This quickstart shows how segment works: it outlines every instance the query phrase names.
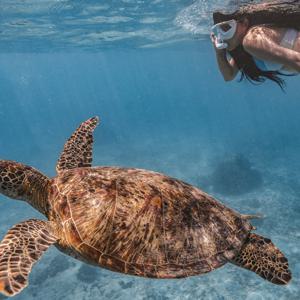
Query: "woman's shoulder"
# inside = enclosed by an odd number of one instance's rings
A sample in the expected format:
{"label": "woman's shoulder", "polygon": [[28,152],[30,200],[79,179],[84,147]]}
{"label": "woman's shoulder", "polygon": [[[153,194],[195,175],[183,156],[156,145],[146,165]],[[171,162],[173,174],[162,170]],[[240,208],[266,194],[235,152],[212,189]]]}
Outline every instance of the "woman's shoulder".
{"label": "woman's shoulder", "polygon": [[250,27],[247,32],[246,35],[268,35],[272,34],[273,35],[277,35],[281,34],[283,30],[287,30],[285,29],[287,28],[277,27],[273,25],[263,24],[265,25],[255,25]]}
{"label": "woman's shoulder", "polygon": [[286,28],[281,28],[270,25],[254,25],[256,26],[251,26],[247,32],[243,40],[243,46],[252,45],[250,44],[261,42],[264,40],[271,40],[275,42],[276,43],[280,43],[282,36],[284,31],[286,31]]}

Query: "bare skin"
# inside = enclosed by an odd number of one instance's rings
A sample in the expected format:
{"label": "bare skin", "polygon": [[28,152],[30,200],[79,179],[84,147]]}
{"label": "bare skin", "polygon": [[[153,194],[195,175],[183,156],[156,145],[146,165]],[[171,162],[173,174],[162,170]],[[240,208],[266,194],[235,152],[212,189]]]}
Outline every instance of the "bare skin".
{"label": "bare skin", "polygon": [[[238,72],[238,68],[233,58],[227,59],[227,50],[231,51],[241,44],[242,44],[245,50],[254,57],[259,59],[281,64],[285,67],[282,69],[291,71],[300,72],[300,35],[299,33],[294,45],[293,49],[286,48],[280,45],[280,43],[287,29],[288,28],[279,28],[267,26],[257,26],[249,27],[248,21],[246,18],[243,22],[238,22],[236,34],[230,39],[226,41],[228,48],[226,49],[219,50],[215,48],[218,65],[225,81],[230,81],[234,79]],[[211,39],[215,46],[214,40],[215,38],[212,34]]]}

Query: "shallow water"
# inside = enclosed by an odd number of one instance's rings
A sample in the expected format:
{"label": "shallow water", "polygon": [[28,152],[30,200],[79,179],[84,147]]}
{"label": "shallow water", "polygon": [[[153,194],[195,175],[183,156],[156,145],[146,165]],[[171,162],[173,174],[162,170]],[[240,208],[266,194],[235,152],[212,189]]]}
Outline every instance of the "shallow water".
{"label": "shallow water", "polygon": [[[272,285],[250,272],[229,264],[206,275],[178,280],[154,280],[132,277],[89,266],[64,255],[52,247],[34,267],[30,277],[30,285],[16,299],[90,299],[299,299],[300,291],[300,191],[300,145],[299,118],[300,100],[298,89],[299,77],[288,78],[286,94],[269,82],[260,86],[234,82],[225,84],[218,73],[214,56],[206,34],[209,27],[209,13],[222,2],[216,1],[213,5],[203,1],[170,1],[170,6],[161,1],[114,1],[102,5],[109,8],[94,10],[97,1],[40,1],[40,6],[34,5],[35,1],[28,1],[25,12],[21,1],[5,1],[1,2],[3,17],[0,24],[0,91],[0,157],[25,163],[35,167],[48,176],[55,176],[55,164],[65,141],[80,122],[94,115],[100,115],[101,125],[95,130],[94,165],[117,165],[144,168],[162,172],[186,181],[202,188],[241,213],[262,213],[265,218],[253,221],[258,233],[270,238],[288,257],[293,276],[292,283],[285,287]],[[235,156],[247,159],[249,169],[257,170],[262,182],[258,185],[248,185],[244,181],[239,193],[230,194],[232,187],[218,189],[215,172],[227,172],[229,177],[236,176],[237,163],[230,168],[224,168],[224,162],[235,162]],[[25,203],[11,200],[1,195],[0,210],[0,233],[1,237],[14,224],[33,217],[44,218]],[[90,21],[91,11],[95,17],[108,21],[95,24],[100,32],[112,31],[139,32],[138,23],[145,29],[141,36],[130,35],[123,39],[107,40],[95,37],[82,45],[73,41],[82,40],[77,30],[86,30],[85,35],[96,33],[94,25],[82,25]],[[49,28],[49,23],[45,21],[46,4],[74,5],[74,10],[50,12],[51,19],[57,30],[53,35],[43,35],[35,25],[39,24]],[[69,13],[78,24],[72,28],[60,23],[67,21]],[[13,13],[20,22],[28,21],[31,25],[12,25]],[[144,32],[154,25],[156,39],[152,39]],[[200,11],[203,15],[202,23],[193,23]],[[82,20],[78,17],[83,10],[89,12]],[[132,18],[132,25],[126,23],[124,18]],[[148,22],[140,23],[141,18],[148,18]],[[113,18],[123,16],[123,21]],[[171,33],[170,37],[163,36],[167,32]],[[122,11],[122,16],[115,12]]]}

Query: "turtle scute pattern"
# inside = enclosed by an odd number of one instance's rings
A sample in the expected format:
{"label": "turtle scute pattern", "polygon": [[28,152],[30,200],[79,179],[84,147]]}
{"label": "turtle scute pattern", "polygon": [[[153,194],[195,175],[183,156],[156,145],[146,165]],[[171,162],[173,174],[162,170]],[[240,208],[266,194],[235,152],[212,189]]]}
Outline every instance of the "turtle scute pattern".
{"label": "turtle scute pattern", "polygon": [[161,278],[173,278],[184,277],[208,272],[222,265],[235,256],[252,228],[248,221],[243,219],[237,214],[198,189],[178,180],[153,172],[143,170],[108,167],[100,168],[84,168],[66,171],[56,178],[54,185],[58,188],[53,198],[54,209],[64,225],[63,229],[66,237],[66,243],[88,261],[115,271],[141,276]]}

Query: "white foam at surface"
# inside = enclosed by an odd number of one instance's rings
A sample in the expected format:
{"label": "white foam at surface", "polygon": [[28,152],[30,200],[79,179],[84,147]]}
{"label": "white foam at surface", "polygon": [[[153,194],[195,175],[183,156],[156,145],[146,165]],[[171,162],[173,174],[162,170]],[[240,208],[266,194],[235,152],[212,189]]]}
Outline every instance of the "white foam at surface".
{"label": "white foam at surface", "polygon": [[[54,48],[73,47],[87,47],[91,49],[95,49],[116,44],[122,45],[123,40],[129,41],[132,46],[141,47],[156,47],[182,40],[191,40],[195,38],[194,34],[206,35],[211,17],[211,12],[214,5],[207,1],[197,1],[186,8],[181,1],[175,0],[166,2],[162,1],[119,1],[115,0],[105,3],[86,2],[82,0],[69,1],[43,0],[39,1],[35,0],[24,1],[16,0],[3,0],[0,4],[1,15],[0,24],[0,51],[4,51],[8,46],[11,52],[15,47],[17,51],[21,47],[43,48],[47,50],[50,46]],[[118,32],[118,36],[111,37],[111,32]],[[98,30],[104,38],[94,39],[99,35]],[[82,33],[85,35],[82,41]],[[6,42],[1,44],[1,40]],[[28,36],[31,39],[29,43]]]}

